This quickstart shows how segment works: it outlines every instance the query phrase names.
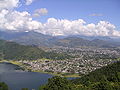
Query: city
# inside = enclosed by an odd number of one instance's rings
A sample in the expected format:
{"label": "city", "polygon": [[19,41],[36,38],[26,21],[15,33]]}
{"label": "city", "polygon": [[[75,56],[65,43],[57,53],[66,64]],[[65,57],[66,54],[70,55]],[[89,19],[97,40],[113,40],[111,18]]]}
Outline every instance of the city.
{"label": "city", "polygon": [[120,56],[120,49],[110,48],[93,48],[95,49],[91,48],[87,47],[88,48],[57,48],[49,49],[49,51],[53,51],[59,53],[68,53],[70,55],[74,56],[74,58],[63,60],[52,60],[46,59],[42,60],[44,59],[35,60],[29,61],[31,60],[20,60],[19,62],[26,65],[28,69],[30,69],[32,71],[36,71],[40,72],[41,71],[51,73],[49,72],[53,73],[57,73],[60,74],[60,73],[64,75],[65,73],[74,74],[80,74],[78,75],[88,74],[88,73],[100,68],[106,66],[119,60]]}

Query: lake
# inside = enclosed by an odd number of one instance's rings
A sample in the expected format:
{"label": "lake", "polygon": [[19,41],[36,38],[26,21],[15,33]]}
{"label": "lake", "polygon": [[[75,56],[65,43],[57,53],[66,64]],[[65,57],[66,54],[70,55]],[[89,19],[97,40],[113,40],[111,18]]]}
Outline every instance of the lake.
{"label": "lake", "polygon": [[47,82],[48,78],[50,78],[53,76],[49,74],[48,74],[33,72],[27,72],[20,70],[17,69],[21,69],[17,66],[9,63],[0,63],[0,82],[3,81],[9,86],[10,90],[21,90],[21,88],[29,88],[30,90],[35,89],[37,90],[39,86],[45,84]]}
{"label": "lake", "polygon": [[[47,83],[48,79],[49,78],[53,77],[52,75],[43,73],[31,72],[26,72],[22,70],[21,69],[19,66],[9,63],[0,63],[0,82],[4,82],[9,86],[10,90],[21,90],[21,88],[29,88],[31,90],[33,89],[38,90],[38,88],[39,86]],[[75,79],[73,78],[67,78],[70,79]]]}

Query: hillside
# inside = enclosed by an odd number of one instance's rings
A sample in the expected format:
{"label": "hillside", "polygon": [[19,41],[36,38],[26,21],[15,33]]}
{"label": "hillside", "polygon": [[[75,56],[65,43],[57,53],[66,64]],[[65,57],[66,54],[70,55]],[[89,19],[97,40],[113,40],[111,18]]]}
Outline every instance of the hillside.
{"label": "hillside", "polygon": [[105,67],[103,67],[92,72],[87,75],[84,76],[78,79],[73,80],[74,83],[77,84],[81,84],[79,83],[86,84],[87,86],[88,82],[98,82],[102,81],[107,80],[111,82],[115,82],[118,81],[116,82],[120,81],[120,76],[119,78],[120,74],[120,61],[109,65]]}
{"label": "hillside", "polygon": [[83,87],[87,90],[87,89],[94,90],[120,90],[120,86],[119,88],[120,84],[120,62],[116,62],[116,63],[109,65],[100,69],[94,71],[90,73],[89,74],[82,77],[78,79],[73,80],[73,83],[77,86],[82,85],[78,88],[81,88],[81,86],[85,86]]}
{"label": "hillside", "polygon": [[119,88],[120,84],[120,62],[115,62],[117,63],[114,63],[105,67],[102,68],[94,71],[90,73],[87,75],[83,76],[80,78],[72,80],[68,80],[65,78],[60,77],[56,76],[50,79],[49,79],[47,84],[43,86],[41,86],[39,90],[63,90],[61,89],[66,90],[120,90],[120,86]]}
{"label": "hillside", "polygon": [[78,37],[65,37],[67,38],[59,39],[59,40],[55,42],[55,45],[67,47],[78,47],[82,46],[93,47],[106,47],[104,48],[111,47],[116,47],[120,46],[120,43],[116,43],[108,41],[97,39],[90,40]]}
{"label": "hillside", "polygon": [[36,47],[30,46],[20,45],[16,43],[2,40],[0,40],[0,57],[1,59],[14,60],[34,60],[43,58],[52,59],[63,59],[71,57],[66,54],[60,53],[62,54],[57,53],[59,54],[51,52],[46,52]]}
{"label": "hillside", "polygon": [[[49,47],[53,45],[52,40],[56,39],[55,38],[51,36],[47,35],[46,35],[32,31],[28,32],[25,33],[27,34],[20,36],[22,37],[12,39],[12,41],[19,43],[19,44],[28,45],[42,46],[44,46]],[[26,44],[26,42],[27,42],[27,43]]]}
{"label": "hillside", "polygon": [[48,35],[46,35],[32,31],[26,32],[17,32],[11,31],[13,32],[8,31],[10,32],[6,31],[8,32],[0,31],[0,39],[14,41],[12,42],[16,42],[23,45],[27,45],[42,46],[52,46],[52,40],[56,38],[53,37]]}
{"label": "hillside", "polygon": [[109,48],[114,47],[119,47],[120,45],[119,39],[118,38],[98,37],[89,37],[83,36],[85,37],[81,36],[56,36],[57,37],[42,34],[34,31],[24,32],[20,32],[8,31],[4,32],[6,31],[0,31],[0,39],[8,40],[19,43],[19,44],[26,45],[38,46],[47,47],[61,46],[66,47],[79,47],[83,46],[90,47],[107,47],[107,48],[111,47]]}

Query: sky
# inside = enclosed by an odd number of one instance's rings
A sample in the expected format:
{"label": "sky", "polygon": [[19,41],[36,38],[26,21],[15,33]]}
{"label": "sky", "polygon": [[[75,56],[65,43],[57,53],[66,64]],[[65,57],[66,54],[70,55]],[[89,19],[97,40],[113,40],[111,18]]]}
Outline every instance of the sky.
{"label": "sky", "polygon": [[0,30],[5,30],[24,31],[29,31],[33,30],[41,33],[55,36],[62,35],[77,35],[96,36],[111,36],[120,37],[120,26],[119,22],[120,20],[119,15],[120,17],[120,10],[119,12],[120,6],[120,0],[0,0],[0,20],[1,18],[0,25]]}
{"label": "sky", "polygon": [[[44,23],[47,19],[52,17],[60,19],[65,19],[72,20],[79,19],[79,18],[83,19],[89,23],[89,22],[92,23],[96,23],[101,20],[109,21],[110,22],[116,24],[114,25],[119,25],[120,15],[120,10],[119,12],[120,6],[120,0],[36,0],[34,3],[29,6],[24,6],[18,9],[18,10],[23,11],[27,8],[28,9],[27,11],[31,13],[34,12],[35,9],[42,8],[46,8],[48,10],[48,14],[46,16],[39,18],[38,19],[43,22],[44,20]],[[97,17],[94,17],[95,16]]]}

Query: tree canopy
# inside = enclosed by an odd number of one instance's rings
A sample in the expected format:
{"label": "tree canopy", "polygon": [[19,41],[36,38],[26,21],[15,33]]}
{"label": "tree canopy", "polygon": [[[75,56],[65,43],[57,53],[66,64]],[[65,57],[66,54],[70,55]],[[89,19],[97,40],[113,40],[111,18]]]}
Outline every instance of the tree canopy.
{"label": "tree canopy", "polygon": [[8,90],[8,86],[3,82],[0,82],[0,90]]}

